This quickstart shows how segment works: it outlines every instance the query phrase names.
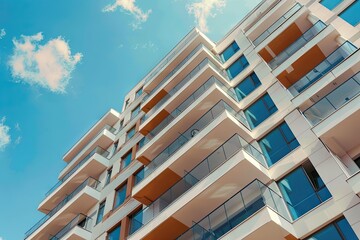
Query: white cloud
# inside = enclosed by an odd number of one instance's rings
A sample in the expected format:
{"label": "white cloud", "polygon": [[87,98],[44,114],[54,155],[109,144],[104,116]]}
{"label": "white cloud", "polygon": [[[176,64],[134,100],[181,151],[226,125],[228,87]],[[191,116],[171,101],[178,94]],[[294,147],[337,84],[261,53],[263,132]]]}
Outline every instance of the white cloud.
{"label": "white cloud", "polygon": [[139,29],[141,24],[142,23],[146,22],[149,16],[152,11],[151,9],[145,12],[138,7],[135,3],[135,0],[115,0],[115,3],[108,5],[104,7],[103,12],[114,12],[117,8],[121,8],[123,10],[127,12],[135,17],[136,21],[131,24],[134,30],[135,29]]}
{"label": "white cloud", "polygon": [[[0,39],[4,38],[6,34],[6,32],[4,28],[3,28],[1,29],[0,30]],[[3,240],[1,238],[0,236],[0,240]]]}
{"label": "white cloud", "polygon": [[6,147],[11,141],[11,138],[9,133],[10,127],[6,125],[5,126],[6,117],[3,117],[0,121],[0,151],[3,151]]}
{"label": "white cloud", "polygon": [[214,17],[215,15],[214,10],[218,11],[225,7],[226,5],[226,1],[224,0],[202,0],[199,2],[192,3],[187,5],[187,9],[189,14],[193,14],[195,17],[195,21],[199,29],[203,32],[208,32],[209,30],[208,31],[207,21],[208,17]]}
{"label": "white cloud", "polygon": [[133,49],[135,50],[144,49],[152,49],[153,51],[157,51],[158,49],[158,47],[151,41],[147,41],[149,42],[141,43],[135,43],[137,44],[133,45]]}
{"label": "white cloud", "polygon": [[[15,142],[15,145],[21,144],[20,143],[22,139],[22,137],[20,136],[18,136],[15,141],[14,144]],[[1,239],[0,238],[0,240],[1,240]]]}
{"label": "white cloud", "polygon": [[[15,124],[15,128],[17,131],[21,131],[21,128],[19,123],[17,123]],[[0,240],[1,240],[1,239],[0,238]]]}
{"label": "white cloud", "polygon": [[8,62],[12,72],[13,77],[20,79],[20,81],[33,85],[39,85],[53,92],[64,93],[71,77],[71,73],[75,68],[76,64],[79,63],[82,58],[82,53],[77,53],[72,55],[68,43],[60,36],[47,42],[43,46],[39,43],[44,39],[41,32],[31,36],[27,36],[21,35],[19,40],[15,38],[13,39],[14,47],[14,51]]}

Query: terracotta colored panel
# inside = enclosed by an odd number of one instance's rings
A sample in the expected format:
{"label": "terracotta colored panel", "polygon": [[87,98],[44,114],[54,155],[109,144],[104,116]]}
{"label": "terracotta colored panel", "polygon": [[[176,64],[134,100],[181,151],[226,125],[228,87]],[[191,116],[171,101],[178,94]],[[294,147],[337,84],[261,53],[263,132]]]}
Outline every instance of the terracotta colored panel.
{"label": "terracotta colored panel", "polygon": [[306,74],[320,63],[325,59],[325,55],[322,52],[318,46],[315,46],[307,52],[300,58],[292,64],[292,68],[295,69],[289,73],[288,74],[286,70],[277,76],[278,80],[287,88],[295,83],[299,80]]}
{"label": "terracotta colored panel", "polygon": [[285,239],[288,240],[299,240],[297,238],[290,234],[286,236]]}
{"label": "terracotta colored panel", "polygon": [[166,169],[151,182],[145,187],[135,195],[133,197],[139,201],[147,205],[150,200],[151,202],[155,200],[178,181],[182,178],[170,169]]}
{"label": "terracotta colored panel", "polygon": [[189,229],[188,227],[176,219],[172,217],[168,219],[155,229],[142,240],[166,240],[175,239],[181,234]]}
{"label": "terracotta colored panel", "polygon": [[169,114],[165,109],[161,110],[151,121],[140,130],[140,133],[144,134],[142,135],[147,135],[150,131],[160,124]]}
{"label": "terracotta colored panel", "polygon": [[274,58],[272,56],[265,48],[259,51],[259,55],[268,63],[269,62]]}
{"label": "terracotta colored panel", "polygon": [[151,97],[151,99],[147,104],[142,106],[142,110],[145,112],[147,112],[159,102],[162,98],[168,94],[163,88],[157,95]]}
{"label": "terracotta colored panel", "polygon": [[302,35],[302,33],[298,26],[294,23],[291,25],[285,30],[280,34],[272,41],[268,45],[275,55],[277,55],[285,49],[295,41]]}
{"label": "terracotta colored panel", "polygon": [[145,165],[149,164],[150,162],[150,160],[144,156],[139,156],[137,159],[137,160]]}

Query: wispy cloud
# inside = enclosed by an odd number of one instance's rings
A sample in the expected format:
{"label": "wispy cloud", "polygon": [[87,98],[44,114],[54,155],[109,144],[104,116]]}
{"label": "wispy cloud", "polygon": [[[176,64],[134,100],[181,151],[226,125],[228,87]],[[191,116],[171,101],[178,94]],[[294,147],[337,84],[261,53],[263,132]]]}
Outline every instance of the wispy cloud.
{"label": "wispy cloud", "polygon": [[135,2],[135,0],[116,0],[114,4],[110,4],[104,7],[103,12],[113,12],[118,8],[119,8],[135,17],[135,21],[131,24],[134,30],[135,29],[140,29],[142,23],[146,22],[149,16],[152,11],[151,9],[145,12],[138,7]]}
{"label": "wispy cloud", "polygon": [[12,76],[16,78],[21,82],[24,82],[33,85],[38,85],[48,89],[53,92],[64,93],[71,77],[71,73],[82,58],[82,53],[77,53],[72,55],[68,43],[60,36],[54,39],[52,39],[42,45],[39,43],[44,39],[41,32],[31,36],[27,36],[21,35],[19,40],[15,38],[13,39],[14,47],[13,53],[8,63],[11,69]]}
{"label": "wispy cloud", "polygon": [[[0,39],[2,39],[6,36],[6,32],[4,28],[3,28],[1,29],[0,30]],[[0,240],[2,240],[1,237]]]}
{"label": "wispy cloud", "polygon": [[153,51],[157,51],[158,49],[158,47],[151,41],[147,41],[149,42],[142,43],[138,43],[134,44],[132,48],[135,50],[146,49],[152,49]]}
{"label": "wispy cloud", "polygon": [[193,14],[195,17],[195,21],[199,29],[203,32],[207,32],[209,31],[207,23],[208,17],[213,17],[217,14],[215,13],[220,10],[226,6],[226,1],[224,0],[202,0],[199,2],[195,2],[187,5],[187,10],[189,14]]}
{"label": "wispy cloud", "polygon": [[[10,129],[10,127],[6,125],[5,126],[6,118],[7,117],[2,117],[0,121],[0,151],[3,151],[10,142],[11,142],[11,138],[9,133]],[[0,239],[1,240],[1,237]]]}

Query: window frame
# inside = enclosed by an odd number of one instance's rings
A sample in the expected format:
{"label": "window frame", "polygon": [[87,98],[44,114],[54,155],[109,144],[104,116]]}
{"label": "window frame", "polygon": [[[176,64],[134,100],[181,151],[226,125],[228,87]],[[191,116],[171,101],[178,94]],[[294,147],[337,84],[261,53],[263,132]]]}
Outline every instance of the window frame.
{"label": "window frame", "polygon": [[[100,223],[101,222],[102,222],[104,215],[105,210],[106,200],[102,200],[104,201],[100,202],[98,209],[96,220],[96,224]],[[99,219],[100,208],[101,209],[102,209],[101,215],[101,219]]]}
{"label": "window frame", "polygon": [[[114,199],[113,208],[114,209],[116,209],[123,205],[125,203],[127,196],[127,189],[128,185],[126,180],[124,183],[123,183],[115,189]],[[118,197],[118,194],[116,194],[120,191],[118,190],[124,190],[124,194],[125,193],[123,201],[117,204],[116,201]]]}

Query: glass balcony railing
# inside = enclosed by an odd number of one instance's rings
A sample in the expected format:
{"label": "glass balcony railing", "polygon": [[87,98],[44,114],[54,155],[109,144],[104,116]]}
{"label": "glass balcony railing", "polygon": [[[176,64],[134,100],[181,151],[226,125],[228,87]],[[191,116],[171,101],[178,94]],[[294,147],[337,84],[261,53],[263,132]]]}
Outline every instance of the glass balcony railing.
{"label": "glass balcony railing", "polygon": [[205,92],[214,85],[216,85],[226,92],[230,97],[237,101],[237,99],[236,94],[221,82],[218,80],[213,76],[212,76],[202,85],[196,90],[186,99],[174,110],[160,123],[144,137],[144,139],[143,146],[147,144],[152,139],[163,129],[167,126],[178,116],[184,111]]}
{"label": "glass balcony railing", "polygon": [[230,107],[227,103],[221,100],[216,104],[199,119],[185,131],[169,145],[160,153],[141,171],[137,174],[135,180],[135,185],[141,181],[141,177],[145,178],[152,173],[156,169],[165,162],[185,144],[192,138],[205,128],[224,112],[227,111],[243,125],[249,130],[249,126],[243,112],[237,112]]}
{"label": "glass balcony railing", "polygon": [[91,158],[96,154],[98,154],[106,158],[108,157],[109,153],[109,152],[98,146],[97,146],[76,165],[58,182],[45,194],[46,197],[50,195],[53,192],[60,186],[75,172]]}
{"label": "glass balcony railing", "polygon": [[268,63],[269,67],[273,69],[274,69],[280,65],[284,62],[307,43],[308,42],[320,33],[326,26],[326,24],[319,20],[318,22],[317,22],[310,28],[305,32],[294,42],[284,50]]}
{"label": "glass balcony railing", "polygon": [[49,237],[49,240],[59,240],[62,238],[73,229],[76,227],[79,227],[85,230],[90,231],[93,224],[92,218],[89,217],[83,214],[79,214],[72,220],[62,229],[59,232],[54,235]]}
{"label": "glass balcony railing", "polygon": [[[142,101],[143,103],[155,92],[161,87],[163,86],[165,82],[166,82],[179,71],[179,69],[183,67],[188,61],[191,58],[198,52],[201,50],[206,52],[210,55],[214,57],[215,59],[219,60],[219,57],[213,54],[207,47],[202,44],[199,44],[189,55],[172,70],[165,78],[161,80],[161,81],[149,94],[144,97]],[[183,81],[187,81],[185,79],[188,78],[190,78],[198,72],[201,68],[198,68],[198,67],[201,63],[199,65],[192,70],[192,72],[188,74]],[[223,76],[226,77],[226,75],[227,74],[223,73]]]}
{"label": "glass balcony railing", "polygon": [[187,75],[174,87],[169,92],[165,97],[161,100],[145,115],[144,120],[144,121],[147,119],[157,110],[172,96],[174,95],[187,83],[196,75],[202,70],[209,66],[216,70],[217,74],[218,73],[227,79],[227,75],[210,60],[206,58],[199,64]]}
{"label": "glass balcony railing", "polygon": [[313,126],[317,125],[320,122],[325,119],[348,102],[358,96],[360,92],[360,72],[359,72],[353,76],[340,85],[335,89],[322,98],[317,102],[309,108],[303,112],[304,115]]}
{"label": "glass balcony railing", "polygon": [[169,54],[162,60],[160,62],[158,66],[156,66],[154,70],[146,77],[144,81],[145,83],[149,82],[152,78],[162,70],[164,66],[170,62],[174,57],[176,55],[181,51],[182,51],[186,44],[190,42],[198,33],[192,30],[192,31],[185,36],[180,42],[177,46],[175,46],[173,50],[171,50]]}
{"label": "glass balcony railing", "polygon": [[351,42],[346,41],[339,47],[334,51],[312,70],[299,80],[291,86],[288,89],[294,97],[298,95],[318,80],[331,71],[338,65],[356,51],[358,49]]}
{"label": "glass balcony railing", "polygon": [[256,47],[257,46],[273,33],[276,30],[291,17],[302,8],[302,5],[298,3],[297,3],[289,10],[282,16],[278,19],[258,37],[253,41],[253,43]]}
{"label": "glass balcony railing", "polygon": [[209,239],[218,239],[253,215],[258,211],[266,206],[273,210],[289,222],[291,221],[287,211],[284,199],[273,190],[258,180],[256,179],[225,202],[214,210],[211,213],[195,224],[188,230],[177,238],[177,240]]}
{"label": "glass balcony railing", "polygon": [[237,134],[235,134],[223,144],[190,171],[180,180],[176,183],[152,203],[134,216],[132,217],[138,223],[137,227],[129,234],[133,234],[135,230],[148,223],[162,212],[166,208],[187,191],[210,174],[213,171],[232,157],[241,150],[243,150],[254,157],[254,159],[266,167],[265,159],[261,152],[259,151],[252,145],[247,142]]}
{"label": "glass balcony railing", "polygon": [[89,177],[72,192],[68,195],[64,196],[66,197],[46,215],[41,219],[32,227],[25,233],[25,239],[27,238],[43,225],[49,219],[54,215],[66,204],[71,200],[80,192],[86,187],[88,186],[98,191],[100,190],[100,182],[97,180],[93,178]]}

